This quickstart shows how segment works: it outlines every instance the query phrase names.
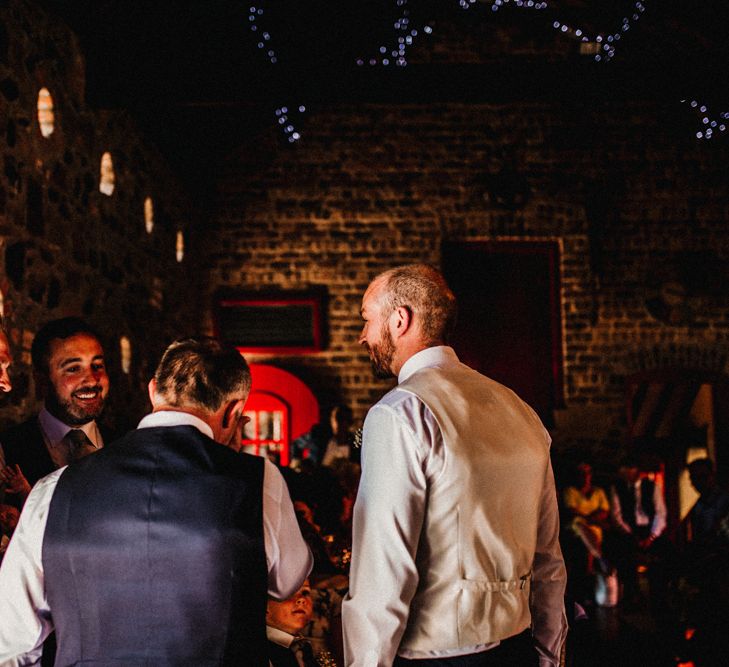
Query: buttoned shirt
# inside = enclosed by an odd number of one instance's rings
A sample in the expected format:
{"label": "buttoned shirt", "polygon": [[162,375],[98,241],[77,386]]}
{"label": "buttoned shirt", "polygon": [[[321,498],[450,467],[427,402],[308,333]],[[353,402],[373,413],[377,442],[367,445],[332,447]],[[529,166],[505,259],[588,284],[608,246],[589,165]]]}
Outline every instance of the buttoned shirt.
{"label": "buttoned shirt", "polygon": [[[440,429],[431,410],[414,394],[396,388],[380,400],[368,413],[363,433],[362,474],[356,504],[367,507],[367,512],[355,517],[353,540],[353,567],[350,579],[350,592],[343,606],[343,624],[346,654],[352,666],[370,667],[390,665],[396,654],[409,659],[426,659],[474,654],[494,648],[498,642],[451,649],[423,652],[399,649],[399,645],[407,623],[410,600],[417,586],[419,577],[415,560],[421,528],[427,507],[427,490],[444,468],[446,453]],[[401,383],[420,369],[458,363],[458,359],[451,347],[437,346],[420,351],[404,362],[397,381]],[[563,616],[555,633],[536,637],[541,666],[555,666],[566,634],[566,621]],[[552,485],[550,501],[541,508],[540,524],[549,525],[557,520],[557,504]],[[542,604],[540,586],[532,589],[532,608],[540,608]],[[354,609],[350,618],[356,617],[356,623],[348,623],[347,607]],[[561,560],[558,544],[553,555]],[[534,582],[541,574],[534,570]]]}
{"label": "buttoned shirt", "polygon": [[66,437],[73,428],[81,429],[89,439],[94,448],[99,449],[104,446],[103,438],[95,421],[91,421],[80,426],[70,426],[61,421],[43,407],[38,416],[39,423],[46,447],[51,458],[55,465],[59,468],[69,464],[69,445]]}
{"label": "buttoned shirt", "polygon": [[[0,666],[5,667],[20,667],[39,664],[40,648],[45,638],[53,630],[52,613],[45,595],[42,555],[43,538],[51,499],[64,467],[39,480],[30,493],[0,568]],[[295,593],[311,570],[313,558],[301,535],[286,485],[278,469],[269,461],[265,459],[263,481],[263,531],[268,573],[268,594],[281,601]],[[175,411],[161,411],[145,416],[137,428],[191,425],[212,439],[213,433],[209,425],[191,414]]]}

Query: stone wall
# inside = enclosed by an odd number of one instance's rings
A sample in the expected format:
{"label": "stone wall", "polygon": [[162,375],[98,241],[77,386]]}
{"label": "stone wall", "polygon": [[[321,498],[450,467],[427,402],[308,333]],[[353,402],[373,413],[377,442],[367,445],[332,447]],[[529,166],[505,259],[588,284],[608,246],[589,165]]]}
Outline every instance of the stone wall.
{"label": "stone wall", "polygon": [[275,131],[231,154],[220,182],[210,260],[209,300],[220,286],[244,289],[328,287],[330,342],[326,351],[302,357],[256,357],[289,369],[310,383],[319,395],[349,401],[360,416],[390,385],[372,379],[366,354],[357,347],[360,298],[369,280],[378,272],[402,262],[423,261],[439,264],[442,242],[496,239],[552,239],[561,243],[561,293],[564,352],[564,407],[555,416],[555,442],[565,447],[616,447],[625,433],[624,379],[661,358],[659,365],[723,370],[729,332],[729,297],[725,285],[729,267],[729,184],[725,177],[729,148],[725,141],[697,142],[688,126],[669,122],[665,106],[649,102],[605,102],[586,106],[577,99],[570,102],[515,102],[507,104],[333,105],[313,110],[301,128],[302,140],[292,148]]}
{"label": "stone wall", "polygon": [[[84,102],[84,62],[75,36],[64,25],[25,0],[13,0],[0,6],[0,146],[2,165],[0,176],[0,287],[14,360],[13,376],[15,388],[0,410],[1,422],[17,421],[37,409],[28,352],[35,332],[47,320],[68,315],[81,315],[98,328],[104,337],[112,385],[111,404],[107,417],[119,427],[126,427],[148,408],[145,386],[165,344],[179,333],[195,331],[196,282],[194,239],[187,238],[188,253],[181,263],[176,260],[175,243],[178,228],[187,232],[196,215],[179,184],[155,149],[140,134],[126,114],[89,109]],[[49,91],[53,101],[54,130],[47,138],[41,134],[36,103],[41,87]],[[99,191],[101,157],[105,151],[111,152],[115,174],[115,189],[110,197]],[[133,360],[129,374],[121,372],[119,347],[121,335],[130,338]],[[145,228],[144,201],[149,196],[153,200],[154,225],[150,234]]]}

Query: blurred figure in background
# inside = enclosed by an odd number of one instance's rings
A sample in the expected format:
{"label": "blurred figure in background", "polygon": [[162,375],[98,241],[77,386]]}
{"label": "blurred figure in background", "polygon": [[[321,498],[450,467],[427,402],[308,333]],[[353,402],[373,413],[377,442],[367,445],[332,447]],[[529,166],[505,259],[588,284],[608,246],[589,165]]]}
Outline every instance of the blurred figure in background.
{"label": "blurred figure in background", "polygon": [[352,431],[353,419],[353,412],[347,405],[337,404],[328,411],[328,420],[313,425],[308,432],[293,441],[292,446],[292,459],[293,467],[299,468],[302,462],[308,462],[315,465],[329,466],[338,459],[350,460],[359,463],[360,454],[359,448],[354,446],[354,435]]}
{"label": "blurred figure in background", "polygon": [[571,520],[569,526],[572,531],[580,540],[586,551],[586,570],[588,574],[593,574],[598,568],[605,573],[608,568],[603,556],[603,530],[608,524],[610,505],[605,491],[600,487],[593,486],[593,473],[592,466],[586,462],[580,462],[577,467],[577,476],[575,485],[569,486],[564,490],[563,497],[564,508]]}
{"label": "blurred figure in background", "polygon": [[667,581],[665,572],[667,553],[670,545],[664,535],[667,522],[667,511],[662,487],[655,480],[642,476],[638,461],[633,457],[626,457],[619,465],[618,478],[611,488],[611,515],[616,530],[611,537],[611,551],[624,589],[623,598],[626,605],[635,604],[639,595],[637,572],[639,564],[647,565],[650,559],[649,576],[651,602],[662,606],[665,602]]}

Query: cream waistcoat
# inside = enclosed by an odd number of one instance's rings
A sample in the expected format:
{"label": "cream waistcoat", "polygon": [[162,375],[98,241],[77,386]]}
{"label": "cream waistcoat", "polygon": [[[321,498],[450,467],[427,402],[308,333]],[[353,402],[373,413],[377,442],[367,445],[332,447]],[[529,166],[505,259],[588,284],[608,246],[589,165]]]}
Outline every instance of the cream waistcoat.
{"label": "cream waistcoat", "polygon": [[418,396],[434,415],[440,427],[446,452],[443,472],[429,485],[427,507],[416,559],[420,578],[400,648],[418,651],[443,650],[493,642],[517,634],[530,625],[529,583],[536,544],[541,495],[549,464],[549,437],[534,411],[507,388],[460,363],[442,368],[422,368],[397,387]]}

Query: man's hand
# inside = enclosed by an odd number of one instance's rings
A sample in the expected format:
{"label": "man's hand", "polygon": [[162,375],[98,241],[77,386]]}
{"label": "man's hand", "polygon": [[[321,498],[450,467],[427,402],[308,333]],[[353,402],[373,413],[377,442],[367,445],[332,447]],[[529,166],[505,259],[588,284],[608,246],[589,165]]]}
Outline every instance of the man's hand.
{"label": "man's hand", "polygon": [[20,495],[25,498],[31,491],[31,486],[28,482],[17,464],[6,466],[0,470],[0,485],[4,485],[5,489],[8,493]]}

